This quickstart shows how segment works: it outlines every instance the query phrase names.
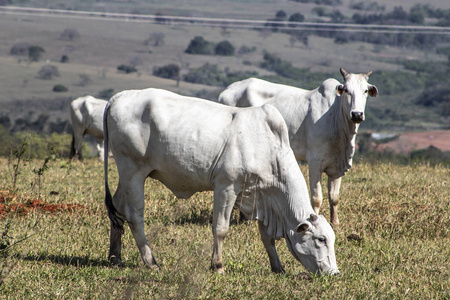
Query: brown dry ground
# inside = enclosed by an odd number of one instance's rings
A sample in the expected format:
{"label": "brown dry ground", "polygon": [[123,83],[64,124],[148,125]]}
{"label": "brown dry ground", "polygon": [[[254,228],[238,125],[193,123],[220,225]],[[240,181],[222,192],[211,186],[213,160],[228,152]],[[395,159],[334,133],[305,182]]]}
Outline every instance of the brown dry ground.
{"label": "brown dry ground", "polygon": [[450,151],[450,130],[442,130],[438,131],[416,132],[411,132],[400,135],[399,138],[393,141],[379,145],[378,148],[381,151],[387,148],[389,148],[397,152],[408,154],[412,151],[417,150],[428,148],[429,146],[433,146],[443,151]]}

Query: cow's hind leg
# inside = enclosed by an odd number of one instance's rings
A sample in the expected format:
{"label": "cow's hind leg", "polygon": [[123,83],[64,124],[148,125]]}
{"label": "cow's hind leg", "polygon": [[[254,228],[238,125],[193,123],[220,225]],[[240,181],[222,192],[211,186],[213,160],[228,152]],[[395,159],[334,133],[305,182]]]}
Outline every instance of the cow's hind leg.
{"label": "cow's hind leg", "polygon": [[[123,266],[121,255],[121,246],[122,230],[119,229],[114,227],[112,222],[111,221],[110,240],[110,248],[109,252],[108,259],[113,265],[122,266]],[[120,220],[117,221],[123,226],[123,222]]]}
{"label": "cow's hind leg", "polygon": [[213,218],[212,231],[214,240],[212,257],[211,264],[211,269],[215,271],[220,274],[224,272],[224,269],[222,259],[222,249],[224,240],[228,231],[231,213],[236,199],[236,195],[234,191],[234,187],[228,187],[230,188],[220,191],[216,190],[214,193]]}
{"label": "cow's hind leg", "polygon": [[337,178],[332,178],[328,177],[328,189],[329,195],[330,213],[330,217],[331,223],[333,227],[337,227],[339,224],[338,212],[337,212],[339,200],[339,193],[341,181],[341,177]]}
{"label": "cow's hind leg", "polygon": [[144,196],[144,186],[146,175],[142,175],[149,173],[144,172],[130,160],[121,159],[118,165],[119,175],[119,187],[113,199],[113,203],[120,215],[124,217],[130,228],[140,253],[140,257],[146,266],[151,267],[158,267],[146,239],[144,227],[144,216],[143,218],[145,201]]}
{"label": "cow's hind leg", "polygon": [[271,266],[271,270],[275,273],[285,273],[285,271],[280,261],[276,250],[275,244],[275,240],[272,235],[271,237],[268,233],[268,227],[264,225],[262,221],[258,221],[259,229],[262,241],[268,254]]}

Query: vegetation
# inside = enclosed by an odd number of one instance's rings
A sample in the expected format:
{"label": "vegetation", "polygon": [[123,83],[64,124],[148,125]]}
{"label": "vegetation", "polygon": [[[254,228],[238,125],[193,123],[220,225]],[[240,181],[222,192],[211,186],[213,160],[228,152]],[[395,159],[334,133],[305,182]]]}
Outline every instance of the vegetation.
{"label": "vegetation", "polygon": [[117,67],[117,69],[119,72],[127,74],[137,72],[137,71],[136,67],[132,65],[128,65],[122,64]]}
{"label": "vegetation", "polygon": [[[450,223],[448,182],[441,180],[448,175],[448,168],[437,165],[433,167],[420,164],[402,165],[357,162],[343,180],[340,205],[341,225],[336,231],[336,253],[341,276],[333,277],[306,276],[304,267],[290,255],[283,240],[277,242],[278,252],[286,270],[284,275],[273,275],[255,222],[239,222],[236,212],[224,246],[225,275],[219,276],[209,271],[210,256],[212,251],[211,214],[213,200],[211,192],[199,193],[188,200],[176,199],[172,193],[156,181],[148,180],[145,191],[146,197],[145,219],[151,247],[162,270],[157,271],[146,268],[139,263],[137,250],[130,230],[126,227],[123,242],[124,268],[111,267],[106,259],[109,245],[109,223],[103,201],[103,169],[101,163],[95,160],[69,163],[65,160],[29,160],[25,166],[21,164],[14,195],[9,190],[12,180],[7,172],[9,162],[0,158],[1,207],[6,210],[18,204],[24,209],[1,214],[0,237],[1,270],[0,281],[0,297],[28,299],[45,298],[173,298],[177,299],[220,298],[284,299],[297,298],[345,299],[350,298],[433,299],[450,297],[449,262]],[[37,190],[29,187],[39,179],[33,170],[38,171],[46,165],[40,177],[40,199]],[[112,163],[110,167],[111,187],[117,187],[116,166]],[[328,206],[325,202],[321,210],[328,219]],[[46,210],[51,204],[60,208],[53,212]],[[308,174],[306,167],[302,167],[303,174]],[[41,203],[33,209],[31,203]]]}
{"label": "vegetation", "polygon": [[211,42],[207,41],[201,36],[196,36],[195,38],[191,40],[188,46],[185,51],[185,53],[191,54],[206,55],[210,55],[214,53],[214,44]]}
{"label": "vegetation", "polygon": [[178,80],[180,73],[180,69],[179,65],[175,64],[170,64],[160,67],[156,67],[153,71],[153,75],[155,76],[172,79]]}

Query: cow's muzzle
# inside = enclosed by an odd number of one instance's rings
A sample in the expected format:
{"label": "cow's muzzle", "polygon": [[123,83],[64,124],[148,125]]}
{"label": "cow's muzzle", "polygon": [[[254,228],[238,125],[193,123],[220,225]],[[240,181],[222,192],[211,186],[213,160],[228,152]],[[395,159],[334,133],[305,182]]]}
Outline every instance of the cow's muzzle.
{"label": "cow's muzzle", "polygon": [[362,112],[351,112],[351,121],[355,123],[362,123],[360,122],[364,121],[364,113]]}

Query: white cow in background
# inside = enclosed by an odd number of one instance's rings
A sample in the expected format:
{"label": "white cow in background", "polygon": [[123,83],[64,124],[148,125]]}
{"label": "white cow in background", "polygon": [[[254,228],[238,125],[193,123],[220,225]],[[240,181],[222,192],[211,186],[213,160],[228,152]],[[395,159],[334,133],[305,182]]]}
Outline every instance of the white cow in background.
{"label": "white cow in background", "polygon": [[213,220],[212,229],[214,241],[211,268],[219,273],[223,273],[222,246],[228,230],[232,208],[236,205],[249,218],[258,220],[260,234],[274,272],[285,272],[275,249],[275,239],[284,238],[292,255],[302,263],[309,272],[323,274],[338,274],[334,250],[335,235],[330,225],[323,216],[315,215],[310,203],[306,184],[289,144],[287,128],[281,114],[273,107],[267,104],[261,107],[244,109],[225,106],[206,100],[182,96],[168,91],[156,89],[122,91],[109,100],[104,116],[105,152],[110,146],[119,172],[119,184],[113,198],[110,194],[108,184],[108,159],[105,155],[105,201],[111,222],[109,261],[121,266],[121,238],[124,222],[128,223],[138,247],[143,262],[148,266],[157,266],[144,232],[144,183],[147,176],[159,180],[179,198],[187,199],[198,191],[214,190]]}
{"label": "white cow in background", "polygon": [[107,101],[95,98],[91,96],[84,96],[76,99],[71,102],[70,108],[73,131],[73,135],[70,154],[70,158],[77,157],[82,159],[82,145],[84,136],[87,134],[91,135],[96,141],[99,158],[103,161],[103,114]]}
{"label": "white cow in background", "polygon": [[269,103],[279,110],[286,122],[289,132],[291,146],[298,161],[304,161],[308,162],[311,193],[311,203],[317,215],[322,203],[321,177],[324,171],[328,176],[328,186],[331,222],[333,226],[337,226],[339,222],[337,211],[341,178],[351,167],[355,148],[355,140],[359,125],[365,118],[364,112],[366,104],[367,96],[375,97],[379,94],[376,87],[367,82],[372,72],[361,74],[354,74],[347,72],[341,68],[340,71],[344,79],[343,85],[334,79],[327,79],[317,88],[311,91],[252,78],[233,83],[219,95],[218,102],[232,106],[243,107]]}

